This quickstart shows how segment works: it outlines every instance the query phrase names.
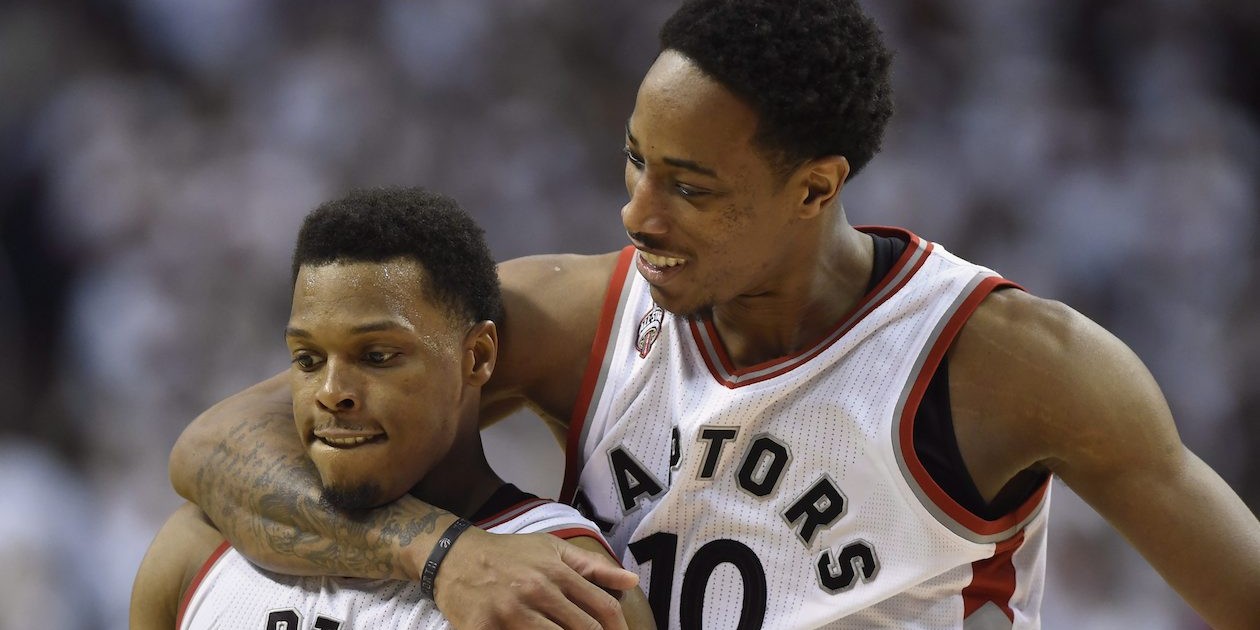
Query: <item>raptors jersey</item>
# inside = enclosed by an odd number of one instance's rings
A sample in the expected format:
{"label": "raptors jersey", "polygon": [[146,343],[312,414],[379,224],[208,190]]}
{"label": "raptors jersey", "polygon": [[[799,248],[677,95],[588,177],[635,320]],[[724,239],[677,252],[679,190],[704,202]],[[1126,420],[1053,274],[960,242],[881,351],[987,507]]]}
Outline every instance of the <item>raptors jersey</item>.
{"label": "raptors jersey", "polygon": [[[177,626],[182,630],[254,628],[262,630],[336,630],[394,628],[449,628],[448,623],[431,600],[421,596],[418,582],[340,578],[317,576],[298,577],[272,573],[256,567],[225,542],[207,561],[196,581],[189,587]],[[490,532],[503,534],[549,532],[562,538],[590,536],[603,542],[593,523],[583,518],[570,506],[532,497],[476,525]]]}
{"label": "raptors jersey", "polygon": [[653,304],[646,281],[632,268],[633,248],[623,251],[610,285],[579,402],[570,425],[565,486],[561,494],[599,524],[627,567],[638,572],[661,628],[1036,628],[1042,591],[1049,482],[1041,484],[1026,502],[998,520],[983,520],[956,503],[930,478],[913,449],[913,422],[927,383],[965,321],[988,292],[1011,283],[904,231],[874,227],[870,231],[910,242],[889,273],[836,328],[798,354],[742,369],[733,368],[711,321],[671,315]]}

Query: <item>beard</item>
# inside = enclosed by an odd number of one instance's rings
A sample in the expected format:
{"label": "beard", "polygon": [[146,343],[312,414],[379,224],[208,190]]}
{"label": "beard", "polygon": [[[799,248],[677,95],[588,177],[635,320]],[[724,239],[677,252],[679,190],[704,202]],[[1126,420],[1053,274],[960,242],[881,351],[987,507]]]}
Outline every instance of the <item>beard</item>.
{"label": "beard", "polygon": [[693,299],[691,303],[685,303],[667,296],[655,286],[650,286],[650,293],[655,304],[671,314],[690,320],[698,321],[706,318],[711,314],[715,301],[712,296],[703,296]]}
{"label": "beard", "polygon": [[384,503],[380,499],[381,489],[378,484],[371,482],[366,482],[352,486],[324,487],[321,498],[323,502],[341,510],[363,510],[373,508]]}

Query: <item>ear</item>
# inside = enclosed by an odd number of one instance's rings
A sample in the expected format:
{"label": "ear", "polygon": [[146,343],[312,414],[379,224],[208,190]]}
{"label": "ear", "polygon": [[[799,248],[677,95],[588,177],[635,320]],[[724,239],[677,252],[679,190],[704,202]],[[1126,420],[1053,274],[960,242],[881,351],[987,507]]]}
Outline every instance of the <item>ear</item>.
{"label": "ear", "polygon": [[800,219],[809,219],[816,216],[834,200],[838,197],[849,173],[849,163],[845,157],[836,155],[813,158],[797,169],[797,175],[801,197],[798,215]]}
{"label": "ear", "polygon": [[474,324],[466,334],[463,344],[463,354],[462,373],[466,386],[481,387],[489,380],[493,372],[497,357],[497,328],[493,321],[486,320]]}

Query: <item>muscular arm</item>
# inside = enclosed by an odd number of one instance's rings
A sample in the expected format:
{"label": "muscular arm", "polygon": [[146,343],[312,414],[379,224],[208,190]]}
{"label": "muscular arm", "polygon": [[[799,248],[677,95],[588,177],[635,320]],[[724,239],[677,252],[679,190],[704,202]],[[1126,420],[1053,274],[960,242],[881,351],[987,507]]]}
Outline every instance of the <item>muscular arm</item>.
{"label": "muscular arm", "polygon": [[482,428],[524,404],[529,406],[555,430],[563,432],[567,427],[594,339],[603,300],[617,255],[613,253],[599,256],[555,255],[528,257],[505,262],[500,267],[505,317],[499,329],[499,353],[493,377],[482,391]]}
{"label": "muscular arm", "polygon": [[455,517],[410,497],[362,514],[349,515],[321,502],[318,476],[298,441],[292,418],[292,408],[287,377],[282,373],[223,401],[201,415],[180,437],[171,455],[171,478],[177,493],[200,506],[235,547],[261,567],[290,574],[337,574],[374,578],[417,579],[418,573],[413,555],[406,552],[413,543],[426,549],[438,538],[437,526],[446,526]]}
{"label": "muscular arm", "polygon": [[[177,492],[200,506],[238,550],[265,568],[296,574],[332,574],[376,578],[417,579],[425,558],[453,516],[409,496],[377,509],[348,515],[321,503],[318,478],[296,438],[286,377],[279,375],[223,401],[197,418],[182,434],[171,455],[171,478]],[[637,578],[601,558],[545,535],[504,537],[470,529],[451,550],[437,578],[438,607],[458,626],[496,620],[508,627],[527,627],[541,617],[519,614],[526,610],[543,611],[566,627],[585,627],[596,620],[611,628],[623,627],[616,600],[581,577],[613,589],[630,588]],[[488,409],[500,411],[529,401],[552,418],[567,418],[566,408],[573,405],[599,312],[599,307],[615,255],[599,257],[535,257],[506,263],[500,267],[508,313],[501,338],[522,337],[501,345],[494,378],[483,396]]]}
{"label": "muscular arm", "polygon": [[1260,613],[1260,522],[1230,487],[1181,443],[1169,409],[1155,381],[1140,360],[1120,341],[1084,317],[1059,304],[1011,291],[991,296],[964,329],[951,356],[951,390],[960,449],[982,493],[990,497],[1019,470],[1035,465],[1050,469],[1132,543],[1173,588],[1215,628],[1255,628]]}

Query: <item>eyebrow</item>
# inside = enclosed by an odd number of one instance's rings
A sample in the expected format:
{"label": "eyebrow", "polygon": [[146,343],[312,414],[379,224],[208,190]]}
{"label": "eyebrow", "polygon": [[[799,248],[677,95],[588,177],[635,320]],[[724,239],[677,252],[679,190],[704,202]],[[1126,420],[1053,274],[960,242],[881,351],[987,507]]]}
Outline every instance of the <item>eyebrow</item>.
{"label": "eyebrow", "polygon": [[[396,322],[387,320],[369,323],[354,327],[349,330],[349,334],[356,335],[374,332],[391,331],[409,331],[410,329]],[[307,330],[290,326],[285,327],[285,337],[306,338],[311,338],[313,335]]]}
{"label": "eyebrow", "polygon": [[[716,171],[695,161],[672,157],[665,157],[661,160],[668,165],[687,170],[700,174],[715,178],[719,178]],[[625,134],[630,143],[637,145],[638,141],[630,131],[630,124],[628,118],[625,124]]]}

